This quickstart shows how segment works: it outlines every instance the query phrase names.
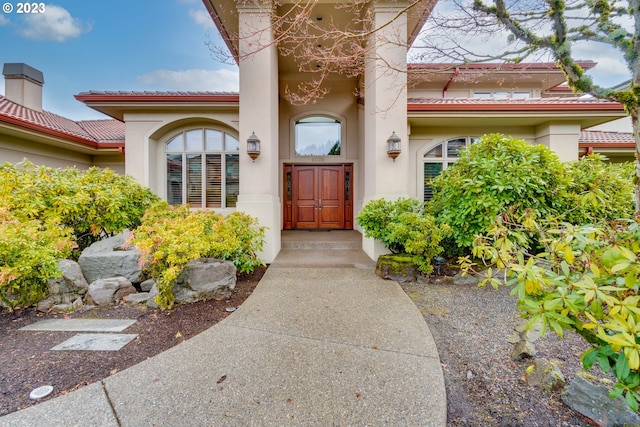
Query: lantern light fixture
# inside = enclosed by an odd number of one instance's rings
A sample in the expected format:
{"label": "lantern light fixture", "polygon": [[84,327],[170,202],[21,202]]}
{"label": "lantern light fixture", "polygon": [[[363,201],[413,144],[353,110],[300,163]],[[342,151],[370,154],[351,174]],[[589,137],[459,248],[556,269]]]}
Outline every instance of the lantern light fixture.
{"label": "lantern light fixture", "polygon": [[401,140],[393,130],[392,134],[387,140],[387,153],[389,157],[393,159],[394,162],[401,152]]}
{"label": "lantern light fixture", "polygon": [[247,139],[247,153],[251,159],[255,162],[255,160],[260,154],[260,139],[256,136],[255,132],[252,132],[251,136]]}

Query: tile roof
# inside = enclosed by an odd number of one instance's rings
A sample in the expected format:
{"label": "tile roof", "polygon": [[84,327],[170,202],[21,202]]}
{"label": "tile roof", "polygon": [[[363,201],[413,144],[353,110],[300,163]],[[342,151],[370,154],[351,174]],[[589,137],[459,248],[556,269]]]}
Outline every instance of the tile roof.
{"label": "tile roof", "polygon": [[620,145],[622,149],[622,144],[627,145],[631,148],[635,147],[635,141],[632,133],[628,132],[596,131],[598,130],[584,130],[580,132],[579,143],[582,146],[598,145],[596,146]]}
{"label": "tile roof", "polygon": [[475,109],[479,110],[486,109],[499,110],[497,109],[516,110],[555,108],[588,107],[592,108],[597,107],[608,109],[623,109],[622,105],[618,103],[610,101],[584,97],[549,97],[544,98],[505,99],[485,98],[410,98],[407,100],[409,111],[416,110],[414,111],[429,110],[436,111],[445,109],[449,110],[462,109]]}
{"label": "tile roof", "polygon": [[162,102],[166,101],[179,102],[191,102],[195,101],[210,102],[239,102],[239,92],[219,92],[197,91],[89,91],[76,94],[75,98],[81,102],[90,101],[121,101],[125,102],[134,101],[155,101]]}
{"label": "tile roof", "polygon": [[3,122],[38,131],[52,136],[64,138],[97,148],[102,146],[111,148],[124,145],[125,129],[124,123],[111,119],[100,120],[75,121],[47,111],[38,112],[15,103],[0,95],[0,122]]}

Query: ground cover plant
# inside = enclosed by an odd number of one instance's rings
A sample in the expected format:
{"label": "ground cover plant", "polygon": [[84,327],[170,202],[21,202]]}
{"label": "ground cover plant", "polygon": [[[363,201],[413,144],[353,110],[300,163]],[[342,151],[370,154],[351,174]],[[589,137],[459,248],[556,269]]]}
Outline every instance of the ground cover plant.
{"label": "ground cover plant", "polygon": [[141,260],[157,285],[158,293],[154,299],[159,306],[166,309],[172,308],[174,303],[173,284],[189,261],[200,258],[217,258],[232,261],[240,273],[249,273],[259,266],[263,266],[264,262],[257,255],[264,245],[264,227],[259,226],[256,219],[244,213],[236,211],[225,217],[213,211],[191,210],[185,205],[173,206],[161,201],[153,205],[144,216],[141,225],[132,232],[130,243],[136,246],[143,254]]}

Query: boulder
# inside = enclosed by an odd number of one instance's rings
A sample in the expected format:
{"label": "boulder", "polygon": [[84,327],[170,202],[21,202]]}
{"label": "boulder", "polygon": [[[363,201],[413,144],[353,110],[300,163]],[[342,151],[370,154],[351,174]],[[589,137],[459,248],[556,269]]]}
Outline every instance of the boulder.
{"label": "boulder", "polygon": [[122,276],[128,279],[132,283],[140,283],[145,279],[139,261],[142,253],[132,246],[125,249],[125,243],[131,233],[128,230],[115,236],[96,242],[84,250],[80,256],[78,262],[86,279],[90,283],[100,279],[110,278],[118,276]]}
{"label": "boulder", "polygon": [[561,396],[563,402],[569,407],[594,421],[598,426],[607,427],[631,425],[640,425],[640,416],[629,408],[624,398],[620,397],[613,399],[609,397],[609,390],[605,386],[592,383],[581,376],[577,375],[571,382],[569,386]]}
{"label": "boulder", "polygon": [[561,389],[565,384],[565,378],[557,364],[546,359],[541,358],[535,360],[533,365],[526,369],[526,380],[529,385],[535,386],[547,391],[551,391]]}
{"label": "boulder", "polygon": [[88,284],[83,275],[79,264],[71,260],[63,259],[58,262],[58,267],[62,273],[60,277],[48,280],[48,295],[46,299],[52,302],[52,305],[59,304],[69,304],[85,295],[88,289]]}
{"label": "boulder", "polygon": [[404,254],[385,254],[378,257],[376,265],[375,274],[384,279],[393,280],[397,282],[413,282],[417,280],[418,274],[417,266],[414,264],[412,255]]}
{"label": "boulder", "polygon": [[149,299],[149,292],[139,292],[141,293],[130,294],[125,296],[123,301],[127,304],[147,304]]}
{"label": "boulder", "polygon": [[524,340],[520,340],[515,346],[511,356],[513,361],[518,361],[522,360],[526,358],[531,358],[535,357],[536,353],[535,346],[530,341]]}
{"label": "boulder", "polygon": [[233,263],[219,259],[205,258],[201,258],[195,260],[189,261],[175,283],[173,289],[176,303],[188,303],[203,300],[214,299],[219,300],[229,298],[236,284],[236,269]]}
{"label": "boulder", "polygon": [[87,303],[91,304],[92,303],[98,306],[106,306],[117,303],[126,296],[137,292],[135,288],[129,280],[125,277],[120,276],[104,279],[100,279],[93,282],[89,285],[87,296]]}

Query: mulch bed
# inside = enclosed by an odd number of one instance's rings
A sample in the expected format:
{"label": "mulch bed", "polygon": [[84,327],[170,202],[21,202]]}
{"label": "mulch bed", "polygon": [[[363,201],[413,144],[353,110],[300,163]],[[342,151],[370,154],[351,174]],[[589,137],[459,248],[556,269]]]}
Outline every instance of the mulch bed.
{"label": "mulch bed", "polygon": [[[212,326],[229,315],[227,308],[240,306],[256,287],[266,268],[258,268],[251,274],[240,274],[231,299],[218,301],[212,300],[178,306],[171,310],[151,309],[141,305],[121,305],[105,308],[98,308],[67,314],[43,314],[32,308],[0,313],[0,415],[4,415],[77,389],[114,374],[168,349]],[[96,318],[137,319],[135,323],[122,333],[139,334],[137,338],[118,351],[51,351],[50,349],[76,334],[76,332],[18,331],[22,327],[43,320],[57,318]],[[29,399],[29,393],[34,389],[44,385],[54,386],[54,392],[46,399],[35,401]]]}

